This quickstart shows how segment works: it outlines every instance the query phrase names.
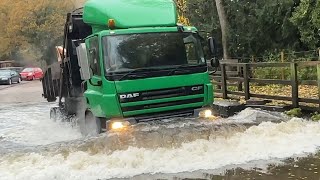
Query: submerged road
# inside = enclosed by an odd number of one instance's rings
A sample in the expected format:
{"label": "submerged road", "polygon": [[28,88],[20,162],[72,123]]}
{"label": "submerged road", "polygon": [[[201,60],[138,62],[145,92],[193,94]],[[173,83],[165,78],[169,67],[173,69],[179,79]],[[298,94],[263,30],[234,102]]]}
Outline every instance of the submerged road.
{"label": "submerged road", "polygon": [[41,98],[42,91],[40,81],[34,81],[0,89],[0,180],[21,179],[41,180],[50,179],[66,180],[81,179],[89,180],[104,179],[204,179],[220,180],[225,179],[261,179],[265,180],[274,179],[278,180],[287,179],[303,179],[318,180],[320,176],[320,156],[317,152],[320,145],[320,124],[300,119],[290,119],[278,113],[248,109],[231,118],[212,121],[189,119],[174,119],[136,125],[122,132],[111,132],[95,137],[81,137],[75,119],[70,122],[54,122],[49,119],[49,109],[57,103],[47,103]]}

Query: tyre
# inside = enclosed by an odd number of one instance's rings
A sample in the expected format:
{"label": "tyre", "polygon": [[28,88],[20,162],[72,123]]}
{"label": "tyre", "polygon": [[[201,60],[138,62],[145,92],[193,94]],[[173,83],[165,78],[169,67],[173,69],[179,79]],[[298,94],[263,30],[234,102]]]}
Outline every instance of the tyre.
{"label": "tyre", "polygon": [[87,110],[85,114],[84,119],[83,118],[81,123],[81,120],[79,124],[80,126],[80,130],[82,135],[87,136],[95,136],[101,133],[102,131],[101,126],[101,122],[100,118],[94,116],[94,114],[89,110]]}
{"label": "tyre", "polygon": [[63,110],[59,107],[54,107],[50,109],[50,119],[51,119],[56,122],[57,121],[61,121],[63,122],[66,118],[66,116]]}
{"label": "tyre", "polygon": [[12,84],[12,79],[8,79],[8,80],[7,84],[10,85]]}
{"label": "tyre", "polygon": [[58,108],[56,107],[54,107],[50,109],[50,119],[54,121],[57,121],[58,117]]}
{"label": "tyre", "polygon": [[21,83],[21,78],[19,76],[17,83]]}

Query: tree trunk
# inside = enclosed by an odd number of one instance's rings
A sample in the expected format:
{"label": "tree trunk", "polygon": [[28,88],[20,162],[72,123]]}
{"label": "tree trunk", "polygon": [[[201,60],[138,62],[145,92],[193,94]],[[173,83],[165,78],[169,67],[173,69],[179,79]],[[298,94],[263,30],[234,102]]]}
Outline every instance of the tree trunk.
{"label": "tree trunk", "polygon": [[228,34],[227,19],[222,1],[223,0],[215,0],[216,5],[219,18],[222,33],[222,37],[223,53],[223,57],[225,60],[229,58],[227,42],[228,40]]}

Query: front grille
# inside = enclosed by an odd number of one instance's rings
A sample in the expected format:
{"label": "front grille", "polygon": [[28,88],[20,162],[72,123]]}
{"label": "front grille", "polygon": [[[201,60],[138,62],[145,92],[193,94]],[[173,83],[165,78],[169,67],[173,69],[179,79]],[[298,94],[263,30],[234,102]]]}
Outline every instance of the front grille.
{"label": "front grille", "polygon": [[183,110],[177,110],[164,112],[158,113],[154,113],[142,115],[134,116],[133,118],[138,122],[146,122],[154,120],[158,120],[171,118],[182,117],[193,116],[194,110],[195,109],[185,109]]}
{"label": "front grille", "polygon": [[151,100],[167,98],[175,97],[192,95],[203,94],[204,92],[204,86],[202,85],[196,85],[192,86],[188,86],[175,88],[156,90],[129,93],[119,94],[119,98],[121,103],[133,102],[140,101]]}
{"label": "front grille", "polygon": [[[204,101],[204,85],[196,85],[192,86],[188,86],[166,89],[155,90],[127,93],[123,94],[119,94],[119,98],[121,103],[121,109],[123,113],[132,115],[135,114],[139,114],[143,113],[138,110],[145,110],[152,113],[152,109],[157,109],[157,112],[161,111],[162,112],[169,109],[165,107],[173,107],[172,109],[180,110],[184,108],[188,108],[197,106],[201,106]],[[162,100],[162,102],[150,101],[153,100],[157,100],[170,98],[174,98],[179,96],[179,99],[174,101],[171,99],[167,101]],[[135,103],[135,105],[129,105],[133,102],[139,102],[142,104]],[[187,106],[181,106],[185,104]],[[156,108],[162,108],[161,110]],[[187,105],[190,104],[190,106]]]}
{"label": "front grille", "polygon": [[161,103],[157,103],[153,104],[142,105],[126,107],[121,107],[122,111],[131,111],[147,109],[157,108],[162,107],[178,105],[185,104],[189,104],[194,103],[203,102],[204,99],[202,98],[195,98],[193,99],[181,100],[177,101]]}

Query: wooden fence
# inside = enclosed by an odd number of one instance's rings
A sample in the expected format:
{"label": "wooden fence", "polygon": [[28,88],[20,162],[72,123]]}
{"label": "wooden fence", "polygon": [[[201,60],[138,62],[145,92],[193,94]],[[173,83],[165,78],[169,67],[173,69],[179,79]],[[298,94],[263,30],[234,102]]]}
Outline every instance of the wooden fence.
{"label": "wooden fence", "polygon": [[[248,100],[251,98],[255,98],[271,100],[276,100],[291,101],[292,107],[301,107],[299,103],[308,103],[315,104],[320,108],[320,61],[310,61],[306,62],[295,62],[273,63],[221,63],[220,67],[221,71],[215,72],[212,76],[214,84],[221,87],[221,89],[217,88],[214,92],[222,94],[222,99],[230,99],[229,95],[234,95],[241,96]],[[291,96],[279,96],[263,94],[255,94],[250,91],[250,83],[265,84],[272,84],[289,85],[292,89]],[[253,70],[257,68],[268,68],[266,67],[281,68],[290,68],[290,80],[270,79],[259,79],[252,77]],[[299,85],[312,85],[318,87],[318,98],[299,98]],[[313,67],[317,67],[317,80],[298,80],[298,68]],[[227,86],[236,86],[238,91],[229,91]],[[237,69],[231,73],[226,70],[228,66]]]}

